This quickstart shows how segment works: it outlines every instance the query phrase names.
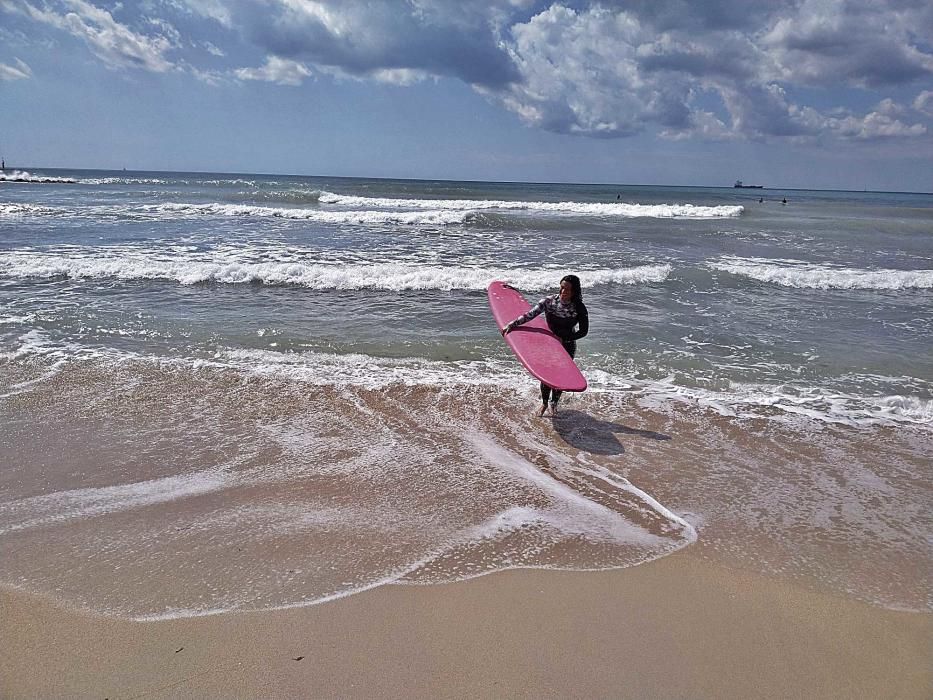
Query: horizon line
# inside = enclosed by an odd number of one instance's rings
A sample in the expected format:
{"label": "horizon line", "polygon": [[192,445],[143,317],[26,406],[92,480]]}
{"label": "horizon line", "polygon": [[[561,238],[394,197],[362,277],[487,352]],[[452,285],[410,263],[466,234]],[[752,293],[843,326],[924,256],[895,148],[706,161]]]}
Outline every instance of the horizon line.
{"label": "horizon line", "polygon": [[478,183],[495,184],[593,186],[618,187],[655,187],[721,189],[753,189],[757,192],[762,191],[813,191],[853,193],[903,194],[933,195],[933,192],[922,191],[853,189],[776,186],[765,185],[760,188],[736,188],[732,185],[683,185],[652,183],[580,182],[572,181],[493,180],[411,177],[305,174],[293,173],[271,173],[200,170],[180,170],[109,168],[79,168],[33,165],[31,166],[8,166],[3,170],[28,169],[120,173],[160,173],[249,176],[270,177],[270,176],[343,179],[425,182]]}

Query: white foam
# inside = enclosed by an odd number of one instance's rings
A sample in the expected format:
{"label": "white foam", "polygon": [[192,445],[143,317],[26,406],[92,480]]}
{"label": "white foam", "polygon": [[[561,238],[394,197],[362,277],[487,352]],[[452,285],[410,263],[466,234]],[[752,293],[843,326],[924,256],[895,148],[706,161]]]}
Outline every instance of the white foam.
{"label": "white foam", "polygon": [[[784,385],[732,384],[728,391],[716,391],[675,385],[672,381],[633,382],[640,387],[639,404],[648,408],[658,408],[669,402],[685,403],[712,410],[725,417],[751,418],[774,418],[783,415],[799,415],[818,422],[856,427],[907,424],[933,427],[933,401],[914,396],[888,395],[857,395],[816,387],[795,388]],[[598,388],[591,381],[591,388]]]}
{"label": "white foam", "polygon": [[615,217],[685,218],[689,219],[728,218],[740,216],[745,208],[741,206],[706,206],[683,203],[673,204],[600,203],[565,201],[559,202],[452,199],[415,199],[364,197],[321,192],[319,202],[326,204],[362,208],[435,209],[460,211],[493,210],[518,210],[590,216]]}
{"label": "white foam", "polygon": [[26,171],[15,170],[11,172],[0,172],[0,182],[35,183],[67,183],[72,184],[77,183],[77,179],[69,178],[33,175]]}
{"label": "white foam", "polygon": [[0,325],[18,325],[32,322],[36,320],[37,316],[32,313],[27,313],[29,314],[22,315],[0,316]]}
{"label": "white foam", "polygon": [[8,202],[0,202],[0,216],[16,217],[45,216],[55,214],[57,211],[51,208],[33,204]]}
{"label": "white foam", "polygon": [[37,378],[13,384],[4,393],[0,393],[0,399],[5,399],[29,392],[34,387],[55,377],[59,372],[67,363],[66,359],[61,359],[52,364],[50,368]]}
{"label": "white foam", "polygon": [[[550,497],[552,505],[545,509],[515,509],[498,515],[490,524],[493,530],[511,529],[531,520],[545,521],[562,533],[582,535],[592,539],[619,544],[637,544],[651,549],[669,546],[671,541],[652,534],[608,507],[587,498],[572,488],[542,471],[538,466],[502,446],[490,436],[474,431],[466,437],[482,459],[535,486]],[[637,495],[657,513],[672,520],[684,528],[684,544],[695,541],[695,531],[687,522],[672,513],[642,490],[628,491]]]}
{"label": "white foam", "polygon": [[902,290],[907,289],[933,289],[933,270],[903,270],[887,269],[867,270],[815,264],[794,260],[774,260],[726,256],[708,264],[710,268],[765,282],[793,288],[824,289]]}
{"label": "white foam", "polygon": [[[74,343],[55,343],[40,331],[32,331],[20,337],[22,346],[6,355],[10,360],[42,355],[53,360],[88,360],[114,364],[137,361],[186,368],[213,368],[281,378],[315,386],[353,386],[380,390],[396,384],[436,387],[495,386],[520,392],[529,388],[528,374],[510,357],[493,357],[481,360],[442,361],[416,357],[387,358],[358,354],[342,354],[310,351],[289,352],[255,349],[220,349],[211,359],[171,358],[139,354],[123,350],[86,346]],[[622,400],[634,396],[642,406],[660,411],[673,404],[687,404],[728,417],[783,420],[788,416],[802,416],[819,423],[843,425],[855,428],[906,425],[933,428],[933,401],[916,395],[846,393],[818,386],[803,386],[731,383],[725,390],[678,385],[672,376],[659,380],[640,380],[627,375],[588,367],[585,356],[579,360],[592,393],[615,394]],[[884,377],[860,377],[862,383],[884,385]]]}
{"label": "white foam", "polygon": [[[543,290],[554,286],[554,270],[442,266],[401,263],[345,264],[306,262],[253,262],[236,258],[249,258],[250,252],[206,255],[180,253],[169,257],[143,250],[108,253],[75,247],[59,253],[24,251],[0,253],[0,276],[20,279],[65,277],[78,279],[169,280],[188,285],[209,282],[230,284],[259,283],[271,285],[293,285],[316,289],[358,290],[363,289],[390,290],[484,290],[494,279],[504,279],[525,290]],[[602,284],[639,284],[665,281],[671,271],[671,265],[646,265],[632,268],[580,270],[579,274],[586,287]]]}
{"label": "white foam", "polygon": [[86,488],[53,493],[0,504],[0,535],[27,528],[47,525],[73,519],[90,517],[200,495],[225,488],[228,484],[229,478],[219,469],[214,468],[197,472],[140,482],[96,488]]}
{"label": "white foam", "polygon": [[527,386],[527,374],[513,362],[495,359],[470,361],[434,361],[421,358],[382,358],[359,354],[338,354],[314,352],[284,353],[266,350],[231,350],[219,351],[211,363],[214,367],[234,369],[259,375],[281,377],[319,386],[352,386],[370,389],[382,389],[394,385],[445,387],[468,386],[498,386],[517,390]]}
{"label": "white foam", "polygon": [[187,183],[154,178],[116,177],[109,177],[105,178],[84,178],[80,180],[80,184],[93,185],[133,184],[157,185],[174,184],[182,185]]}
{"label": "white foam", "polygon": [[[596,217],[708,219],[741,216],[742,206],[704,206],[688,204],[660,204],[656,205],[482,200],[441,200],[352,197],[314,191],[299,191],[295,193],[256,192],[255,198],[319,202],[327,207],[274,207],[251,204],[221,203],[169,203],[136,205],[99,205],[79,209],[36,207],[29,205],[0,204],[0,214],[15,215],[39,215],[124,217],[160,220],[184,218],[224,217],[239,218],[269,218],[318,222],[323,224],[371,226],[386,225],[417,225],[446,226],[469,224],[481,212],[512,211],[537,212],[555,215]],[[83,182],[96,184],[130,183],[121,179]],[[77,182],[73,180],[44,178],[42,182]],[[16,180],[36,182],[40,179]],[[140,180],[148,184],[161,184]]]}
{"label": "white foam", "polygon": [[262,217],[313,221],[321,223],[336,224],[373,225],[388,224],[419,225],[444,225],[463,224],[471,218],[473,212],[439,209],[410,212],[365,210],[337,211],[328,211],[317,208],[287,208],[225,203],[195,204],[168,203],[140,207],[141,211],[158,215],[187,216],[198,217],[209,216],[232,217]]}

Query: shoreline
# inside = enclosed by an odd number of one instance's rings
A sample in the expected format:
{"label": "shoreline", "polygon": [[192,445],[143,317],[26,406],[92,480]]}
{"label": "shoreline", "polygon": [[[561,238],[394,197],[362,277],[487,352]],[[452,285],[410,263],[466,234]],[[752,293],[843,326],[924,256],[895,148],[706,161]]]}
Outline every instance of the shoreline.
{"label": "shoreline", "polygon": [[876,697],[927,698],[933,690],[933,618],[931,614],[893,611],[710,562],[688,548],[641,566],[602,572],[568,572],[519,569],[448,584],[386,586],[315,606],[138,623],[69,609],[45,597],[0,587],[0,633],[5,649],[0,659],[0,695],[7,697],[91,696],[114,697],[280,697],[319,696],[362,697],[683,697],[700,698],[793,697],[826,698]]}

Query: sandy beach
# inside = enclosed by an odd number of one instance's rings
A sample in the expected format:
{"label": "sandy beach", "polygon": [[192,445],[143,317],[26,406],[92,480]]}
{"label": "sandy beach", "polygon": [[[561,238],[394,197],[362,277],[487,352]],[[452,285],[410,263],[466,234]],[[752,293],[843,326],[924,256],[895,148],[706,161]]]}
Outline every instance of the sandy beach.
{"label": "sandy beach", "polygon": [[929,614],[891,611],[718,566],[688,550],[632,569],[596,573],[509,571],[453,584],[430,586],[387,586],[317,606],[253,613],[237,613],[155,622],[133,622],[65,609],[48,600],[6,589],[0,598],[0,633],[5,651],[0,659],[0,694],[10,698],[53,697],[163,698],[169,697],[397,697],[928,698],[933,690],[933,619]]}
{"label": "sandy beach", "polygon": [[[0,698],[284,697],[933,698],[933,510],[933,365],[927,195],[796,190],[790,207],[761,206],[728,188],[395,180],[267,175],[60,170],[5,188],[0,223]],[[579,274],[592,325],[576,356],[589,388],[564,394],[556,416],[539,417],[541,390],[503,342],[489,311],[487,285],[505,279],[531,304],[552,293],[564,273]]]}

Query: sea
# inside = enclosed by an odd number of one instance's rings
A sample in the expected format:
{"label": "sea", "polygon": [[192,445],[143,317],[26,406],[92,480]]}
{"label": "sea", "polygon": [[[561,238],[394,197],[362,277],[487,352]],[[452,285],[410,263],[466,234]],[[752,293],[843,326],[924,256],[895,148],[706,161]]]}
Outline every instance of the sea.
{"label": "sea", "polygon": [[[149,620],[319,604],[388,584],[430,586],[516,568],[597,571],[637,566],[688,549],[707,560],[895,610],[933,611],[933,194],[693,187],[433,181],[270,175],[7,168],[0,184],[0,585],[46,595],[73,607],[130,619]],[[507,280],[533,303],[551,293],[568,272],[580,276],[591,329],[578,343],[577,362],[590,383],[586,393],[563,395],[556,417],[538,417],[539,388],[502,342],[487,304],[486,287],[492,280]]]}

